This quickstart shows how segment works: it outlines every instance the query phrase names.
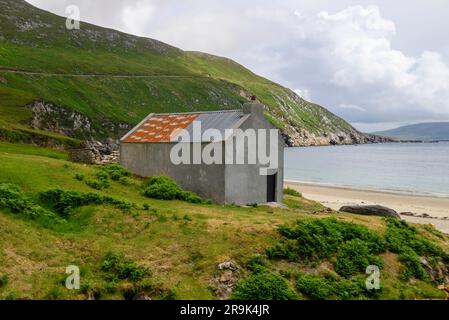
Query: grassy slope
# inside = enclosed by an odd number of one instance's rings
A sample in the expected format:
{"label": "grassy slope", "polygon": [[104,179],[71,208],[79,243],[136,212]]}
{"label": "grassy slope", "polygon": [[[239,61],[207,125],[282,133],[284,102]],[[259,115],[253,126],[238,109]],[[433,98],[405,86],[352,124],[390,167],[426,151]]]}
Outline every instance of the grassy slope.
{"label": "grassy slope", "polygon": [[[9,274],[9,283],[0,289],[0,298],[85,298],[84,295],[64,289],[61,280],[65,278],[65,267],[71,264],[80,265],[82,273],[82,284],[88,283],[92,286],[104,286],[106,282],[100,270],[101,259],[108,250],[119,252],[138,263],[149,267],[153,272],[152,280],[176,292],[177,298],[192,299],[213,299],[210,289],[211,279],[217,272],[217,264],[231,259],[242,265],[251,254],[264,252],[266,248],[274,244],[279,237],[276,231],[278,225],[312,217],[311,213],[321,209],[321,205],[299,198],[287,197],[288,209],[275,209],[266,207],[250,208],[210,205],[195,205],[177,201],[162,201],[143,198],[138,191],[140,180],[133,180],[133,185],[126,187],[114,182],[105,194],[135,202],[140,208],[147,202],[157,213],[136,209],[129,214],[107,206],[90,206],[76,209],[75,214],[63,225],[48,229],[35,222],[24,220],[0,210],[0,275]],[[84,191],[94,191],[74,178],[75,173],[92,174],[96,168],[71,163],[64,160],[65,154],[49,150],[2,143],[0,147],[0,183],[8,182],[18,184],[28,194],[33,197],[40,191],[55,187]],[[401,267],[394,254],[387,254],[384,258],[386,267],[382,273],[384,290],[381,298],[444,298],[444,294],[430,285],[420,281],[407,284],[396,279]],[[362,224],[381,233],[386,230],[382,218],[333,213],[339,219]],[[423,228],[418,227],[425,236],[443,245],[448,249],[448,239],[442,240]],[[300,264],[274,263],[277,269],[303,268]],[[121,298],[119,292],[102,298]],[[317,219],[330,215],[312,215]]]}
{"label": "grassy slope", "polygon": [[[84,78],[64,76],[44,76],[0,73],[0,115],[11,127],[30,116],[24,105],[33,100],[44,100],[79,111],[92,118],[96,128],[101,129],[101,116],[117,122],[136,123],[145,115],[154,111],[182,111],[238,108],[245,99],[240,95],[242,91],[248,94],[256,94],[269,108],[268,118],[287,133],[292,133],[292,126],[304,128],[310,132],[318,133],[331,132],[348,132],[353,129],[344,121],[323,108],[303,100],[289,90],[259,76],[230,60],[200,53],[185,52],[155,40],[140,38],[83,23],[80,31],[69,32],[65,28],[65,19],[35,8],[21,1],[4,0],[0,4],[4,15],[0,22],[0,68],[50,73],[75,74],[100,74],[105,76]],[[152,76],[147,78],[117,78],[113,75],[141,75]],[[12,108],[16,110],[20,117],[2,117]],[[9,105],[4,104],[4,97],[9,97]],[[26,24],[33,20],[33,28]]]}
{"label": "grassy slope", "polygon": [[411,140],[449,140],[449,122],[436,122],[432,123],[423,123],[404,126],[394,129],[384,131],[376,132],[375,134],[394,138],[398,139]]}

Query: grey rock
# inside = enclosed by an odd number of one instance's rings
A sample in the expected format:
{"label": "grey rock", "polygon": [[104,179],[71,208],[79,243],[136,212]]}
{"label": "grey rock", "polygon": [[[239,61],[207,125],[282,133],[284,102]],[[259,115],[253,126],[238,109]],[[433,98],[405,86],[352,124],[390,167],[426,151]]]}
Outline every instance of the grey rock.
{"label": "grey rock", "polygon": [[426,271],[433,281],[441,281],[445,284],[449,284],[449,268],[446,263],[440,261],[436,265],[432,265],[425,257],[420,257],[420,261],[422,265]]}
{"label": "grey rock", "polygon": [[237,268],[237,266],[231,261],[225,261],[227,262],[220,263],[218,266],[219,270],[236,270]]}
{"label": "grey rock", "polygon": [[390,208],[378,205],[369,205],[363,206],[356,205],[352,206],[344,206],[338,211],[357,214],[370,216],[374,216],[391,217],[400,219],[400,215],[394,210]]}
{"label": "grey rock", "polygon": [[153,300],[150,297],[144,294],[138,294],[132,299],[135,300],[143,300],[148,301]]}

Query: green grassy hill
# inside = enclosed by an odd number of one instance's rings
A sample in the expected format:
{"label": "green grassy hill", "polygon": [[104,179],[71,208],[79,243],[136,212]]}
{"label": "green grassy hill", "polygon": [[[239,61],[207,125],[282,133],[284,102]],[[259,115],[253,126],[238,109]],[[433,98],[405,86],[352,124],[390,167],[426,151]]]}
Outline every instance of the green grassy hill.
{"label": "green grassy hill", "polygon": [[376,132],[376,134],[396,139],[405,140],[417,140],[428,141],[449,140],[449,122],[434,122],[432,123],[423,123],[404,126],[398,128],[380,132]]}
{"label": "green grassy hill", "polygon": [[[65,19],[34,7],[22,0],[1,0],[0,8],[0,137],[36,141],[36,134],[43,140],[52,140],[42,132],[29,131],[29,120],[33,114],[27,106],[38,100],[64,110],[75,111],[87,117],[90,123],[89,131],[71,137],[80,138],[91,136],[103,140],[108,137],[116,138],[151,112],[236,109],[253,94],[268,107],[266,115],[271,122],[283,130],[292,145],[362,143],[376,139],[358,132],[346,122],[320,106],[303,100],[290,90],[257,75],[231,60],[197,52],[186,52],[155,40],[137,37],[81,22],[81,29],[69,31],[65,27]],[[37,125],[33,128],[48,131],[61,132]],[[61,124],[68,119],[58,119]]]}
{"label": "green grassy hill", "polygon": [[[133,299],[147,296],[156,299],[444,299],[448,294],[438,288],[446,276],[444,267],[449,263],[449,237],[430,227],[330,211],[319,204],[294,194],[284,196],[285,209],[262,206],[239,207],[210,204],[190,194],[186,201],[153,199],[164,190],[161,186],[152,187],[140,178],[131,176],[117,168],[82,165],[69,162],[65,147],[77,147],[82,140],[92,136],[97,139],[115,138],[150,112],[236,109],[253,93],[268,106],[266,116],[289,136],[295,144],[313,144],[363,142],[375,138],[362,135],[341,119],[321,107],[303,100],[289,90],[258,76],[231,60],[196,52],[186,52],[157,41],[133,36],[83,23],[79,31],[68,32],[64,27],[65,19],[35,8],[21,0],[0,0],[0,147],[0,299]],[[367,264],[377,264],[381,271],[381,286],[379,291],[367,291],[365,285]],[[65,288],[66,269],[70,265],[79,266],[81,275],[81,289],[72,291]],[[50,113],[38,120],[30,106]],[[143,195],[148,188],[153,188],[152,199]],[[218,264],[231,261],[220,270]],[[67,126],[76,126],[80,128],[67,131]]]}
{"label": "green grassy hill", "polygon": [[[286,196],[285,202],[289,207],[284,209],[263,206],[247,208],[151,199],[142,196],[142,180],[131,177],[119,181],[111,180],[108,188],[100,191],[88,186],[86,182],[99,176],[100,167],[79,165],[67,161],[65,153],[43,148],[0,142],[0,299],[85,299],[89,297],[100,299],[121,299],[144,295],[157,299],[206,299],[229,298],[228,285],[234,288],[234,295],[248,298],[248,295],[260,294],[259,298],[338,299],[385,299],[446,298],[445,291],[436,289],[442,279],[430,276],[417,259],[418,255],[426,258],[433,265],[437,265],[449,248],[449,237],[428,226],[417,225],[412,228],[405,224],[397,225],[378,217],[367,217],[327,211],[319,204],[296,196]],[[375,293],[364,290],[364,263],[374,263],[381,266],[381,290]],[[74,200],[77,194],[66,194],[64,198],[57,198],[48,193],[42,196],[42,192],[55,189],[94,195],[113,197],[114,202],[84,204]],[[81,273],[81,289],[73,291],[65,289],[65,268],[69,265],[79,266]],[[231,260],[238,270],[219,270],[218,264]],[[266,282],[271,287],[263,289]],[[297,237],[296,242],[287,238]],[[15,187],[21,190],[12,192]]]}

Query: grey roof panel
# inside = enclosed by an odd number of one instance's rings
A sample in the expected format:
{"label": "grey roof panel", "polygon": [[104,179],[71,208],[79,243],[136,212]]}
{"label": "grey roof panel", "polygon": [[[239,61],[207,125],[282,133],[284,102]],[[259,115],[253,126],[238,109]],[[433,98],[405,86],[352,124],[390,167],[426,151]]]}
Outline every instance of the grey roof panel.
{"label": "grey roof panel", "polygon": [[[219,130],[223,139],[225,138],[225,129],[233,129],[243,117],[244,113],[241,111],[226,111],[224,112],[213,112],[201,113],[199,117],[195,121],[201,122],[201,132],[203,133],[209,129],[214,129]],[[193,138],[193,128],[194,126],[192,122],[186,129],[186,130],[190,135],[191,138]]]}

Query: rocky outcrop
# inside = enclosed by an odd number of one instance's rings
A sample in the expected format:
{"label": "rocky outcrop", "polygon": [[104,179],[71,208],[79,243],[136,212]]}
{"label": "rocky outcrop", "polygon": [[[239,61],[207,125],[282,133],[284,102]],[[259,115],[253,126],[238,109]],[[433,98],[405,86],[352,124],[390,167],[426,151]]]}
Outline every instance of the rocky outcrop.
{"label": "rocky outcrop", "polygon": [[50,132],[63,134],[75,138],[84,138],[92,136],[95,132],[89,119],[80,113],[56,106],[50,103],[46,103],[39,101],[37,101],[27,106],[32,112],[32,118],[27,123],[34,129],[42,130]]}
{"label": "rocky outcrop", "polygon": [[69,155],[72,161],[86,163],[117,163],[119,158],[119,138],[131,128],[130,124],[121,123],[117,124],[110,120],[104,117],[100,117],[101,123],[99,124],[95,123],[86,116],[78,112],[49,103],[45,103],[41,101],[35,101],[27,107],[32,110],[32,118],[26,123],[34,129],[61,134],[84,141],[84,148],[70,150]]}
{"label": "rocky outcrop", "polygon": [[315,134],[301,128],[297,128],[293,127],[292,129],[293,133],[289,134],[283,134],[286,144],[293,147],[304,146],[314,146],[337,145],[367,144],[372,143],[381,143],[394,142],[395,140],[385,137],[362,133],[355,130],[348,132],[344,132],[332,133],[334,132]]}
{"label": "rocky outcrop", "polygon": [[344,206],[338,211],[344,212],[363,215],[389,217],[396,218],[400,219],[400,215],[394,210],[387,207],[382,206],[378,205],[369,205],[365,206],[355,205],[353,206]]}
{"label": "rocky outcrop", "polygon": [[32,128],[51,132],[63,134],[70,137],[90,141],[94,141],[105,140],[111,137],[117,138],[122,134],[126,133],[131,127],[128,123],[115,123],[106,117],[99,114],[96,115],[98,120],[94,122],[89,118],[81,113],[51,103],[47,103],[40,101],[36,101],[27,106],[32,112],[32,118],[27,122]]}
{"label": "rocky outcrop", "polygon": [[445,287],[449,287],[449,266],[445,263],[441,261],[437,263],[432,263],[424,257],[420,257],[420,261],[423,267],[432,280],[433,281],[438,283],[442,283],[446,285]]}
{"label": "rocky outcrop", "polygon": [[240,267],[236,263],[232,261],[226,261],[219,264],[218,267],[218,271],[211,280],[212,284],[212,288],[216,297],[221,300],[228,300],[234,288],[240,279],[241,275]]}

